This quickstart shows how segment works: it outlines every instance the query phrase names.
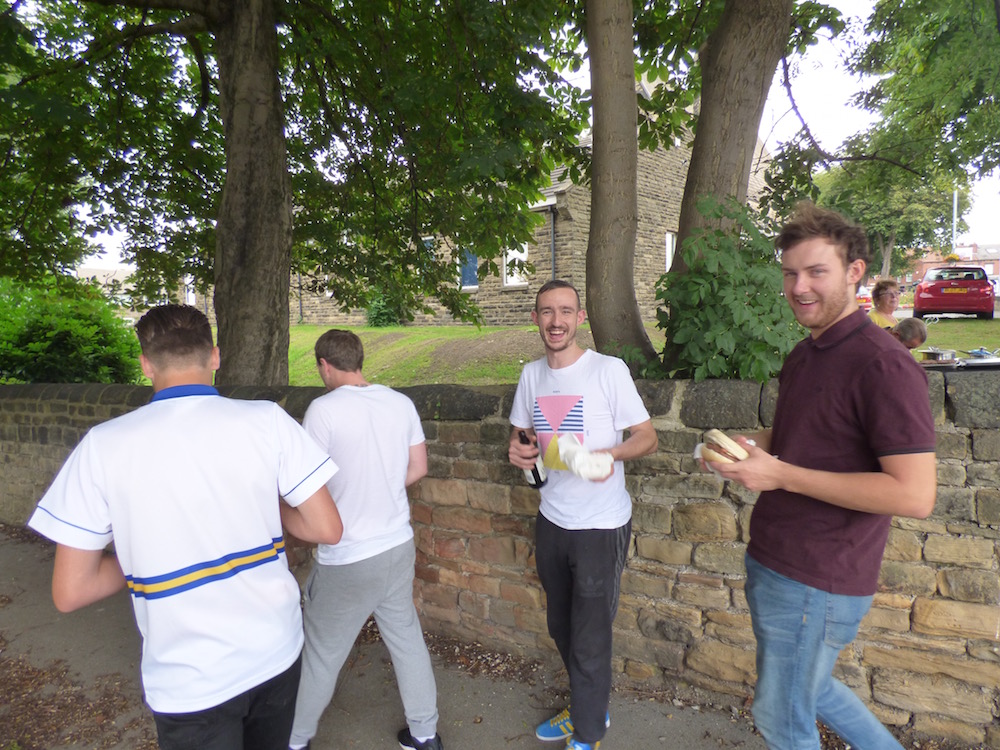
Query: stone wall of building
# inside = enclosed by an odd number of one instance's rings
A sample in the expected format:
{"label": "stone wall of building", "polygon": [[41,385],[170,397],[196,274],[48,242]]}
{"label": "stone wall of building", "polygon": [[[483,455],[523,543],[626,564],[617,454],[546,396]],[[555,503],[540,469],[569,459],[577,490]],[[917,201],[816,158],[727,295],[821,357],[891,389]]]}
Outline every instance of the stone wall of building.
{"label": "stone wall of building", "polygon": [[[938,431],[938,498],[935,513],[926,520],[897,519],[893,522],[877,596],[856,640],[843,654],[836,671],[888,724],[912,726],[924,734],[1000,748],[1000,568],[997,549],[1000,529],[1000,373],[930,373],[930,396]],[[659,435],[660,452],[628,466],[628,485],[635,500],[633,538],[616,624],[615,667],[617,681],[657,689],[682,682],[726,695],[738,706],[750,693],[754,678],[754,644],[744,592],[743,559],[754,495],[699,471],[691,454],[706,427],[748,431],[771,422],[777,386],[735,381],[638,383]],[[411,492],[418,549],[418,598],[426,629],[524,656],[551,656],[553,647],[546,633],[543,596],[533,565],[533,529],[538,496],[506,461],[512,387],[476,388],[421,386],[404,390],[418,406],[428,439],[430,472]],[[150,389],[130,386],[0,386],[0,522],[22,524],[66,456],[90,426],[146,403]],[[230,397],[274,399],[298,419],[321,388],[226,389]]]}

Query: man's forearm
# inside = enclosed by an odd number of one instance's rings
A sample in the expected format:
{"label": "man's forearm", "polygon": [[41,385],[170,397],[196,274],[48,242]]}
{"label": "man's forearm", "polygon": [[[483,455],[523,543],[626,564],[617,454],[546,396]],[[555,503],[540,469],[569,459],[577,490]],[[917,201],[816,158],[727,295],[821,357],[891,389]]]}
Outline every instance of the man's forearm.
{"label": "man's forearm", "polygon": [[615,460],[627,461],[654,453],[658,446],[658,437],[650,421],[648,421],[629,428],[629,437],[610,451]]}
{"label": "man's forearm", "polygon": [[340,541],[343,531],[343,527],[339,512],[325,485],[297,507],[291,507],[282,500],[279,506],[282,523],[286,530],[300,540],[311,543],[335,544]]}
{"label": "man's forearm", "polygon": [[53,571],[52,590],[53,601],[57,609],[62,612],[71,612],[110,596],[125,588],[126,581],[116,555],[100,550],[84,550],[57,544]]}
{"label": "man's forearm", "polygon": [[752,491],[786,490],[841,507],[871,513],[922,518],[932,513],[936,494],[936,461],[934,452],[892,455],[880,458],[881,471],[843,473],[804,468],[779,459],[758,446],[748,447],[749,459],[729,464],[712,462],[711,467],[724,477],[738,482]]}
{"label": "man's forearm", "polygon": [[765,451],[770,452],[771,440],[771,429],[765,429],[752,433],[743,433],[742,436],[746,438]]}
{"label": "man's forearm", "polygon": [[917,466],[905,480],[884,471],[864,473],[840,473],[814,470],[783,463],[784,489],[842,507],[863,512],[918,518],[926,518],[933,510],[936,494],[936,478],[934,474],[933,454],[926,454],[931,457],[930,468]]}

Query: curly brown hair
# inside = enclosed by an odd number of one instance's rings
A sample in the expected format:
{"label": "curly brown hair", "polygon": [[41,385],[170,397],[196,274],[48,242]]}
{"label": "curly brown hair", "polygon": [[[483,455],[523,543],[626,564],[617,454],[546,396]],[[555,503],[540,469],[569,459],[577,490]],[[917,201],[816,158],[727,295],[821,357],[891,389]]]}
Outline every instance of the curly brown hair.
{"label": "curly brown hair", "polygon": [[822,237],[834,244],[843,253],[846,266],[857,260],[863,260],[868,267],[871,261],[871,255],[867,235],[864,229],[835,211],[819,207],[809,201],[804,201],[798,204],[790,221],[784,225],[777,238],[775,244],[778,250],[784,251],[803,241],[817,237]]}

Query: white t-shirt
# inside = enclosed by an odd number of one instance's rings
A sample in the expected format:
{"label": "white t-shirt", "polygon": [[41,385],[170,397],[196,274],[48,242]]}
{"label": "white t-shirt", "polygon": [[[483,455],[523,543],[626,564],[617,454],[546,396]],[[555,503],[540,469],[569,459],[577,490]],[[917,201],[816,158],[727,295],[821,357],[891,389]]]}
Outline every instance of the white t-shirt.
{"label": "white t-shirt", "polygon": [[649,415],[638,393],[625,362],[587,349],[576,362],[566,368],[550,369],[545,358],[528,363],[522,370],[509,419],[515,427],[534,428],[548,474],[547,484],[542,487],[540,511],[549,521],[565,529],[613,529],[624,525],[631,517],[631,499],[626,490],[623,461],[615,461],[613,475],[604,482],[587,481],[571,473],[559,457],[558,437],[571,432],[588,451],[611,448],[622,443],[622,430],[649,420]]}
{"label": "white t-shirt", "polygon": [[222,399],[213,387],[192,385],[160,390],[150,404],[91,429],[65,463],[29,521],[30,527],[60,544],[84,550],[102,550],[113,538],[118,559],[126,577],[143,646],[141,669],[147,702],[156,713],[186,713],[212,708],[285,671],[298,657],[303,643],[299,586],[287,567],[279,509],[279,494],[293,507],[311,497],[337,469],[327,454],[275,402]]}
{"label": "white t-shirt", "polygon": [[426,441],[417,411],[411,400],[403,394],[382,385],[355,386],[347,384],[313,400],[302,422],[307,431],[329,454],[341,470],[326,484],[338,507],[344,526],[343,538],[337,545],[318,545],[317,559],[322,565],[342,565],[366,559],[399,545],[414,537],[410,521],[410,508],[405,484],[410,448]]}

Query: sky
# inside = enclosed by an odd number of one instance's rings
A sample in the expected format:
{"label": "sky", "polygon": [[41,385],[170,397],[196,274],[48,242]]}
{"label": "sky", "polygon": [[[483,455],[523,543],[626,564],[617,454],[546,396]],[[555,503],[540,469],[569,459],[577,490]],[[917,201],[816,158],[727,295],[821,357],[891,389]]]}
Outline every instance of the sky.
{"label": "sky", "polygon": [[[805,56],[794,63],[791,89],[799,109],[820,144],[829,150],[834,150],[848,137],[866,128],[872,121],[871,115],[850,105],[850,97],[863,88],[863,82],[848,72],[843,62],[846,46],[846,40],[838,39],[815,44]],[[1000,244],[1000,177],[994,173],[975,184],[972,193],[972,206],[965,218],[970,229],[957,235],[957,244]],[[773,148],[781,139],[791,137],[798,128],[798,120],[792,112],[782,84],[780,67],[774,79],[759,134]],[[838,8],[860,36],[864,21],[870,14],[873,4],[872,0],[825,0],[829,4]]]}

